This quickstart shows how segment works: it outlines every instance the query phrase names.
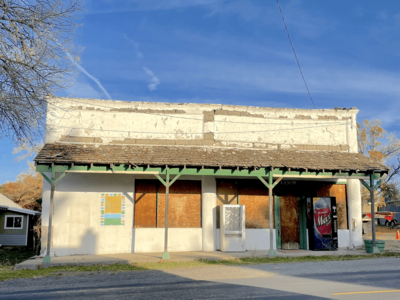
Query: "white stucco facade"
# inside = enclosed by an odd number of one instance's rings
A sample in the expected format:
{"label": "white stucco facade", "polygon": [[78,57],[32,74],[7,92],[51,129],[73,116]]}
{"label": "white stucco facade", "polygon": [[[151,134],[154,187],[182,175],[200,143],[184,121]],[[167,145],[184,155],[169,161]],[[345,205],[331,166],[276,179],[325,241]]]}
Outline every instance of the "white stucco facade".
{"label": "white stucco facade", "polygon": [[[171,145],[187,147],[200,146],[220,148],[283,149],[297,150],[357,152],[356,109],[342,110],[315,110],[287,109],[201,104],[154,103],[110,101],[64,98],[52,101],[56,104],[49,107],[46,136],[46,143],[66,143],[104,145]],[[135,180],[150,177],[141,175],[111,174],[69,173],[57,184],[54,200],[52,247],[52,253],[57,256],[87,254],[134,253],[145,252],[162,252],[164,248],[164,228],[134,228],[134,204]],[[208,176],[192,178],[188,180],[201,180],[202,191],[201,228],[169,228],[169,251],[214,251],[219,249],[219,230],[216,225],[216,177]],[[357,249],[362,246],[361,223],[361,201],[359,181],[355,179],[347,180],[348,230],[339,230],[339,248]],[[99,201],[101,193],[124,193],[126,197],[126,224],[119,226],[101,226]],[[246,250],[268,250],[270,246],[269,229],[246,229]],[[50,186],[44,179],[43,184],[43,205],[42,218],[43,232],[42,247],[45,248],[49,212]]]}

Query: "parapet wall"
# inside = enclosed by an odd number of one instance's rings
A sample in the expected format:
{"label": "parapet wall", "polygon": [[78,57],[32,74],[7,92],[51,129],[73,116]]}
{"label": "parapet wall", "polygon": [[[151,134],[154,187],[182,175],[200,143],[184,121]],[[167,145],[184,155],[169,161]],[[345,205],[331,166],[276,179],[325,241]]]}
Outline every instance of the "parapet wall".
{"label": "parapet wall", "polygon": [[317,109],[313,110],[222,105],[212,104],[131,102],[85,99],[63,98],[55,98],[50,101],[47,118],[46,143],[120,144],[202,146],[217,147],[231,147],[265,149],[283,149],[357,152],[356,116],[358,109]]}

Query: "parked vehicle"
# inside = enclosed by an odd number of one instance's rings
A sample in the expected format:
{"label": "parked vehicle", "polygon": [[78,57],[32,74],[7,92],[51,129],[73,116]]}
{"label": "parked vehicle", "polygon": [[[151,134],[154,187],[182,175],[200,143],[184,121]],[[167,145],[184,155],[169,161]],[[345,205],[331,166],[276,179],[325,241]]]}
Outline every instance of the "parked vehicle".
{"label": "parked vehicle", "polygon": [[383,218],[379,219],[378,220],[378,224],[387,226],[388,227],[392,227],[392,228],[398,225],[399,225],[400,217],[400,201],[388,201],[390,202],[386,202],[386,206],[382,207],[378,207],[378,211],[388,211],[393,212],[393,217],[388,219]]}

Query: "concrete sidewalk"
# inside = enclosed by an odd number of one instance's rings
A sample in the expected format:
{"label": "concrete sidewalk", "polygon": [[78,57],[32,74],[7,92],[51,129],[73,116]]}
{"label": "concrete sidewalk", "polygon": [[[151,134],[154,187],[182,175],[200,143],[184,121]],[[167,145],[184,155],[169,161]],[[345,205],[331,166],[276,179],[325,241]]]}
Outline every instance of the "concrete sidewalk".
{"label": "concrete sidewalk", "polygon": [[[123,264],[127,264],[143,262],[160,262],[163,253],[126,253],[122,254],[92,255],[80,255],[72,256],[52,257],[51,260],[52,260],[51,264],[42,264],[43,258],[30,259],[14,266],[15,270],[29,269],[34,270],[34,269],[58,266],[79,266],[86,265],[109,264],[114,264],[118,263]],[[179,262],[182,261],[192,261],[201,259],[216,260],[227,260],[241,258],[260,257],[264,257],[268,256],[268,251],[253,251],[226,253],[218,251],[210,252],[170,252],[171,261]],[[332,255],[336,256],[349,255],[368,255],[364,250],[349,250],[327,251],[288,250],[279,250],[276,252],[278,257],[291,257]]]}

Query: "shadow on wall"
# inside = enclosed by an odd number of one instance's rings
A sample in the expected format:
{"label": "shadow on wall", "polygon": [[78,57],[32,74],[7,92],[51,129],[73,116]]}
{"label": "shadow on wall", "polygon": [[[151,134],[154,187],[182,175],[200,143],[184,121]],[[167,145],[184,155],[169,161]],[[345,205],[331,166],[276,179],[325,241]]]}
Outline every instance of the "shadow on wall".
{"label": "shadow on wall", "polygon": [[94,254],[96,253],[97,245],[97,237],[95,233],[94,233],[92,229],[87,229],[85,234],[80,238],[80,245],[71,246],[71,247],[67,246],[63,245],[65,246],[57,247],[53,248],[55,257],[56,256],[60,256],[79,255],[89,255]]}
{"label": "shadow on wall", "polygon": [[96,193],[117,191],[118,192],[122,192],[122,190],[133,192],[134,188],[134,175],[120,174],[102,174],[94,173],[96,174],[76,173],[70,173],[60,181],[57,186],[56,191],[61,192],[81,192]]}
{"label": "shadow on wall", "polygon": [[[107,236],[110,231],[117,232],[126,243],[125,252],[130,252],[129,248],[131,247],[129,239],[134,240],[131,235],[133,226],[131,218],[127,219],[127,223],[117,230],[111,230],[100,225],[101,193],[123,193],[127,201],[126,213],[129,215],[133,214],[134,207],[133,203],[134,177],[130,175],[108,174],[78,174],[70,173],[57,186],[54,201],[52,247],[58,255],[72,255],[101,253],[107,246],[110,247],[111,240]],[[42,242],[43,250],[46,246],[47,234],[47,226],[43,226],[45,234],[42,237]],[[49,189],[49,185],[46,188],[45,200],[48,204],[50,194]],[[45,219],[48,216],[44,214]]]}

